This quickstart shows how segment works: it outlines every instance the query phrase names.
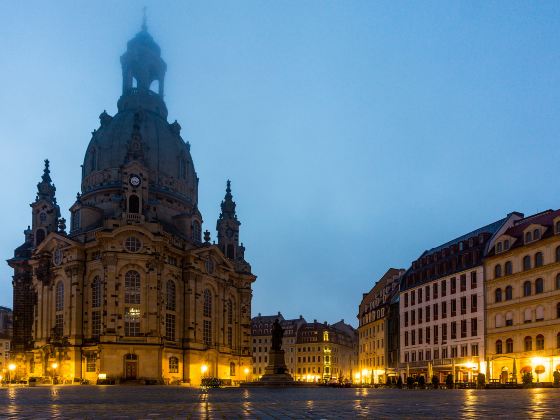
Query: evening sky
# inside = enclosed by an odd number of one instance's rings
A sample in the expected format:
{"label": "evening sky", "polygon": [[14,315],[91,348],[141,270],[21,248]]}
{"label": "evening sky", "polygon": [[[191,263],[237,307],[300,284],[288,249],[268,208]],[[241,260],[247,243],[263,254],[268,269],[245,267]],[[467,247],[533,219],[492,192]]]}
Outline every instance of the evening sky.
{"label": "evening sky", "polygon": [[[526,2],[264,1],[184,2],[180,1],[0,2],[0,73],[3,79],[0,106],[0,174],[2,181],[0,255],[7,260],[21,244],[45,158],[49,157],[62,215],[69,221],[68,211],[79,189],[83,155],[103,109],[113,116],[121,89],[120,56],[140,26],[143,6],[148,6],[148,29],[160,46],[168,68],[165,82],[169,121],[179,120],[199,177],[199,207],[213,239],[226,179],[231,179],[247,258],[258,278],[254,286],[253,313],[274,314],[333,322],[343,318],[356,326],[357,307],[362,296],[389,267],[406,267],[424,251],[518,210],[527,214],[560,206],[558,182],[560,150],[558,146],[560,98],[560,2]],[[11,268],[0,264],[0,305],[12,306]]]}

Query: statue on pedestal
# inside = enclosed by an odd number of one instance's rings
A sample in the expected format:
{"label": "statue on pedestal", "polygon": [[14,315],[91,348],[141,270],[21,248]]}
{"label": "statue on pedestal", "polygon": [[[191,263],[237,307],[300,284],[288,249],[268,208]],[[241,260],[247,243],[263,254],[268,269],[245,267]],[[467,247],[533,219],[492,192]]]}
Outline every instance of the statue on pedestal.
{"label": "statue on pedestal", "polygon": [[282,346],[282,341],[284,332],[283,329],[280,324],[278,319],[276,319],[273,324],[272,329],[271,349],[273,350],[280,351]]}

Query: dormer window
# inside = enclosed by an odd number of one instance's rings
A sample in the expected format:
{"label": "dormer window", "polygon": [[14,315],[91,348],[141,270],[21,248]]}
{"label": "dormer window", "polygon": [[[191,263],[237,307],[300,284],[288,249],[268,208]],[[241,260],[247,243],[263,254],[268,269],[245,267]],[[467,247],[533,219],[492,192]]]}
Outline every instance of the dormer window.
{"label": "dormer window", "polygon": [[508,250],[510,246],[510,242],[509,239],[506,239],[504,242],[504,250]]}
{"label": "dormer window", "polygon": [[540,239],[540,231],[539,229],[535,229],[533,232],[533,240],[537,240]]}
{"label": "dormer window", "polygon": [[558,235],[560,232],[560,221],[557,221],[555,225],[555,231]]}
{"label": "dormer window", "polygon": [[525,243],[528,243],[532,241],[532,233],[530,231],[525,233]]}
{"label": "dormer window", "polygon": [[500,243],[497,243],[496,250],[497,254],[498,253],[502,252],[502,242],[498,242]]}
{"label": "dormer window", "polygon": [[464,250],[464,244],[465,243],[461,242],[459,244],[459,250],[462,251]]}

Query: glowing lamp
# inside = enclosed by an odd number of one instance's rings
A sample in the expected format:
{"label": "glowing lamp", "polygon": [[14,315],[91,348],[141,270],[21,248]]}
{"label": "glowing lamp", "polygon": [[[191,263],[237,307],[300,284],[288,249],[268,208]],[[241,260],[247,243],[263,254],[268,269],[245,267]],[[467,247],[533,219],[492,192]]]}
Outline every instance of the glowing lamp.
{"label": "glowing lamp", "polygon": [[244,370],[245,375],[248,375],[249,374],[249,370],[250,369],[246,368]]}
{"label": "glowing lamp", "polygon": [[10,371],[14,371],[16,369],[16,365],[14,363],[10,363],[12,364],[9,364],[8,368]]}
{"label": "glowing lamp", "polygon": [[201,367],[201,371],[204,375],[208,370],[208,366],[205,364],[204,363]]}
{"label": "glowing lamp", "polygon": [[106,380],[107,376],[107,374],[105,373],[99,373],[98,375],[98,379],[101,380]]}
{"label": "glowing lamp", "polygon": [[52,363],[51,365],[52,369],[57,369],[58,367],[58,363],[54,362],[56,363]]}

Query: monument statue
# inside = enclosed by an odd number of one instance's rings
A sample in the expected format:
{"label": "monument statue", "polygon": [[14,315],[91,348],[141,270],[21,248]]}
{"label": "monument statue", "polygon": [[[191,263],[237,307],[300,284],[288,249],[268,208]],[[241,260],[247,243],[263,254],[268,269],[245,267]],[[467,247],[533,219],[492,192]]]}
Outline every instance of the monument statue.
{"label": "monument statue", "polygon": [[276,351],[280,351],[282,346],[282,341],[284,332],[282,328],[278,319],[276,319],[273,324],[272,329],[272,340],[271,349]]}

